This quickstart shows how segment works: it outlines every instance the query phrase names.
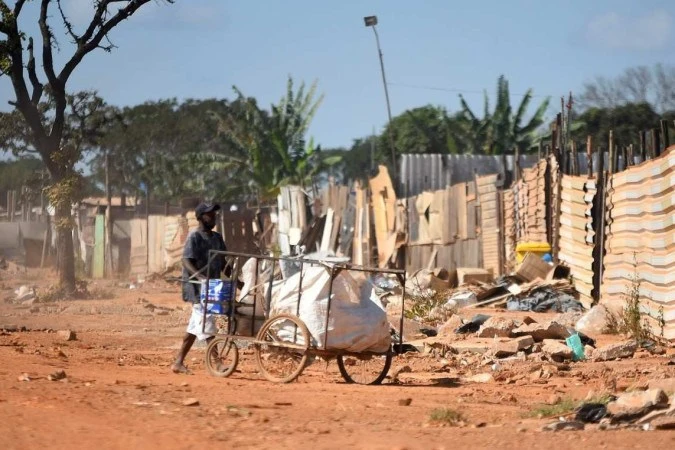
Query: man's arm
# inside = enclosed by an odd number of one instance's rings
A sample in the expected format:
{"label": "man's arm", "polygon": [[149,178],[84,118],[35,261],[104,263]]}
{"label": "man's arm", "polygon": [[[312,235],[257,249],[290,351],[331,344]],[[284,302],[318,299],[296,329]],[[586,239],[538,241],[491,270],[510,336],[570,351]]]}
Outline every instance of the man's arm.
{"label": "man's arm", "polygon": [[199,280],[206,279],[206,276],[202,273],[197,268],[195,264],[195,260],[191,258],[183,258],[182,263],[190,275],[190,278],[195,278]]}
{"label": "man's arm", "polygon": [[197,237],[194,233],[190,233],[184,245],[182,262],[183,266],[189,274],[191,279],[196,279],[201,280],[206,278],[204,274],[200,272],[196,265],[198,248],[197,241]]}

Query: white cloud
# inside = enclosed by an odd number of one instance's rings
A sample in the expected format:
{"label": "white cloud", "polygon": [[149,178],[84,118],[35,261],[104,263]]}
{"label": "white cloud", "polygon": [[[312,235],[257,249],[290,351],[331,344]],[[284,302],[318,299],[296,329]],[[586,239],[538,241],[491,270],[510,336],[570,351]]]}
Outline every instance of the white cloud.
{"label": "white cloud", "polygon": [[607,48],[627,50],[651,50],[663,48],[670,42],[673,34],[673,18],[669,12],[664,10],[655,10],[639,16],[628,16],[614,12],[610,12],[597,16],[588,22],[586,30],[586,37],[591,43],[600,45]]}

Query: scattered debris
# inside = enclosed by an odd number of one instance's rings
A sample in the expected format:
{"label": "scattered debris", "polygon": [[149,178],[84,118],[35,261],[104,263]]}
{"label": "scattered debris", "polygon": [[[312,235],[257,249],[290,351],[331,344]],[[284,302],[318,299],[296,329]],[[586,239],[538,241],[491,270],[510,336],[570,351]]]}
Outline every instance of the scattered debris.
{"label": "scattered debris", "polygon": [[500,358],[511,356],[530,347],[535,343],[531,336],[523,336],[503,341],[498,341],[493,344],[492,349],[495,357]]}
{"label": "scattered debris", "polygon": [[471,320],[460,327],[456,331],[456,333],[460,334],[476,332],[480,329],[480,327],[491,317],[483,314],[479,314],[474,316]]}
{"label": "scattered debris", "polygon": [[602,305],[595,305],[579,319],[575,326],[576,330],[589,335],[595,335],[610,333],[609,318],[609,312],[606,306]]}
{"label": "scattered debris", "polygon": [[454,314],[442,325],[438,329],[438,336],[447,336],[455,333],[457,329],[461,327],[464,323],[462,318],[458,315]]}
{"label": "scattered debris", "polygon": [[608,361],[623,358],[628,358],[633,356],[638,347],[637,341],[632,340],[624,342],[612,344],[593,350],[593,361]]}
{"label": "scattered debris", "polygon": [[58,381],[66,378],[67,376],[65,371],[64,370],[60,370],[48,375],[47,379],[50,381]]}
{"label": "scattered debris", "polygon": [[36,297],[36,293],[34,288],[25,285],[23,285],[14,291],[16,296],[14,301],[18,302],[22,302],[35,299]]}
{"label": "scattered debris", "polygon": [[494,381],[494,379],[491,373],[481,373],[483,374],[479,374],[466,378],[465,380],[466,382],[479,383],[488,383]]}
{"label": "scattered debris", "polygon": [[542,352],[550,356],[554,360],[560,362],[567,360],[572,359],[573,355],[573,352],[571,348],[559,341],[551,339],[543,339]]}
{"label": "scattered debris", "polygon": [[513,335],[517,336],[530,335],[536,342],[540,342],[546,339],[564,339],[570,336],[570,332],[567,327],[553,320],[548,322],[540,323],[534,323],[523,325],[513,330]]}
{"label": "scattered debris", "polygon": [[563,313],[570,311],[583,311],[583,305],[571,295],[560,291],[550,286],[542,286],[523,296],[513,297],[507,301],[507,309],[512,311],[557,312]]}
{"label": "scattered debris", "polygon": [[577,421],[558,421],[550,424],[544,427],[543,426],[543,431],[554,431],[552,432],[561,431],[577,431],[584,430],[585,426],[583,422]]}
{"label": "scattered debris", "polygon": [[675,429],[675,416],[662,416],[653,420],[650,424],[650,428],[658,430],[671,430]]}
{"label": "scattered debris", "polygon": [[455,292],[448,300],[444,306],[447,309],[453,310],[457,310],[468,306],[476,304],[478,300],[476,294],[470,291]]}
{"label": "scattered debris", "polygon": [[75,332],[71,330],[59,330],[57,334],[62,340],[67,341],[72,341],[77,340],[77,337]]}
{"label": "scattered debris", "polygon": [[189,398],[187,399],[186,399],[182,402],[183,406],[199,406],[199,400],[195,398]]}
{"label": "scattered debris", "polygon": [[22,382],[27,381],[31,381],[31,377],[26,373],[24,373],[18,377],[18,381]]}
{"label": "scattered debris", "polygon": [[478,337],[490,338],[493,337],[509,337],[511,333],[516,327],[516,323],[513,319],[509,319],[500,317],[491,317],[482,325],[477,334]]}
{"label": "scattered debris", "polygon": [[466,284],[471,282],[490,283],[493,279],[493,275],[489,270],[480,268],[456,268],[458,285]]}
{"label": "scattered debris", "polygon": [[650,389],[646,391],[634,391],[625,393],[619,396],[615,401],[608,403],[607,410],[612,416],[612,422],[631,420],[638,418],[645,415],[653,409],[667,407],[669,399],[662,389]]}
{"label": "scattered debris", "polygon": [[400,374],[405,373],[410,373],[412,372],[412,368],[408,365],[404,365],[404,366],[399,367],[392,372],[390,376],[391,376],[392,382],[394,382],[398,381],[398,378]]}

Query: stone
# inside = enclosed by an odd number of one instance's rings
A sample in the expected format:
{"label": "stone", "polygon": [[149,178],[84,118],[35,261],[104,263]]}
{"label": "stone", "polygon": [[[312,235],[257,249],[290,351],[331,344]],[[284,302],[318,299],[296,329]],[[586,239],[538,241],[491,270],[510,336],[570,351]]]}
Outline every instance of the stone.
{"label": "stone", "polygon": [[593,352],[593,361],[608,361],[620,358],[628,358],[633,356],[638,347],[637,341],[632,340],[624,342],[607,345],[603,347],[595,349]]}
{"label": "stone", "polygon": [[667,407],[669,399],[662,389],[650,389],[646,391],[636,391],[624,393],[615,400],[607,405],[607,409],[616,421],[627,420],[642,416],[655,408]]}
{"label": "stone", "polygon": [[513,335],[517,336],[530,335],[536,342],[540,342],[546,339],[564,339],[569,337],[570,333],[567,327],[555,321],[548,321],[550,322],[526,324],[516,328],[512,331]]}
{"label": "stone", "polygon": [[170,314],[169,311],[165,310],[158,310],[153,313],[157,316],[165,316]]}
{"label": "stone", "polygon": [[559,341],[550,339],[545,339],[542,344],[542,352],[549,355],[555,360],[559,360],[572,359],[573,355],[573,350],[563,343]]}
{"label": "stone", "polygon": [[595,350],[595,348],[589,345],[585,345],[584,348],[584,354],[586,359],[591,359],[593,358],[593,354]]}
{"label": "stone", "polygon": [[57,334],[62,340],[67,341],[73,341],[77,339],[76,334],[74,331],[70,330],[59,330]]}
{"label": "stone", "polygon": [[24,373],[18,377],[18,381],[31,381],[31,380],[30,376],[26,373]]}
{"label": "stone", "polygon": [[397,381],[400,374],[405,373],[412,373],[412,369],[409,365],[405,365],[397,368],[392,372],[390,376],[392,380],[393,381]]}
{"label": "stone", "polygon": [[531,336],[521,336],[521,337],[510,339],[506,341],[498,341],[493,344],[492,349],[494,356],[499,358],[511,356],[516,354],[520,351],[526,349],[534,344],[534,341]]}
{"label": "stone", "polygon": [[650,380],[648,386],[651,389],[661,389],[665,392],[669,394],[675,393],[675,378],[665,378],[667,379]]}
{"label": "stone", "polygon": [[403,399],[399,399],[398,401],[398,405],[401,406],[409,406],[412,402],[412,398],[407,398]]}
{"label": "stone", "polygon": [[544,427],[543,426],[543,431],[575,431],[584,430],[585,424],[581,422],[577,421],[558,421],[550,424]]}
{"label": "stone", "polygon": [[526,325],[532,324],[538,322],[536,320],[529,316],[525,316],[522,320],[522,322]]}
{"label": "stone", "polygon": [[454,314],[442,325],[438,329],[438,336],[445,336],[454,335],[456,329],[463,325],[463,320],[458,314]]}
{"label": "stone", "polygon": [[671,430],[675,429],[675,416],[662,416],[657,418],[650,422],[650,428],[658,430]]}
{"label": "stone", "polygon": [[501,317],[490,317],[481,327],[477,333],[477,336],[482,338],[505,337],[509,337],[513,329],[516,328],[516,324],[514,320]]}
{"label": "stone", "polygon": [[560,396],[556,394],[551,394],[553,395],[549,396],[546,402],[547,405],[555,405],[561,402],[562,400]]}
{"label": "stone", "polygon": [[492,374],[488,373],[481,373],[483,374],[478,374],[467,378],[464,380],[468,382],[479,383],[488,383],[494,381]]}
{"label": "stone", "polygon": [[195,398],[189,398],[187,399],[186,399],[182,402],[183,406],[199,406],[199,400]]}
{"label": "stone", "polygon": [[47,377],[49,381],[58,381],[66,378],[67,376],[64,370],[54,372]]}

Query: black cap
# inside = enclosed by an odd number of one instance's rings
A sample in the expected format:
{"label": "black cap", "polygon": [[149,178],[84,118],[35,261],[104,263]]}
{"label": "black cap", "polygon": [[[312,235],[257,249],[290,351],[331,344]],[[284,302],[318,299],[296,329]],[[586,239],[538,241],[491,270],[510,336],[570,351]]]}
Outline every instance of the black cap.
{"label": "black cap", "polygon": [[201,202],[195,209],[195,214],[197,219],[198,219],[202,216],[200,215],[207,213],[220,210],[221,208],[219,204],[215,203]]}

